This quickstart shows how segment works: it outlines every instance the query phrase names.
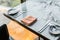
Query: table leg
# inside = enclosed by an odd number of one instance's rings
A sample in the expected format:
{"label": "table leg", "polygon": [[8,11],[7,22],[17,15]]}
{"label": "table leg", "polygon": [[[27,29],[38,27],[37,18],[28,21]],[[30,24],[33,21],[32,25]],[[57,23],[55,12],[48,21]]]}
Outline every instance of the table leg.
{"label": "table leg", "polygon": [[40,35],[38,39],[39,40],[40,40]]}

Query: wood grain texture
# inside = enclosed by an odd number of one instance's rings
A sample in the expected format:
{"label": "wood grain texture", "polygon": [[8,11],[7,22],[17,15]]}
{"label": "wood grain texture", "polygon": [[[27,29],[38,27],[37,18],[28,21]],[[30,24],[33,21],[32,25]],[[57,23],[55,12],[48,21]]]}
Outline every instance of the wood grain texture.
{"label": "wood grain texture", "polygon": [[39,36],[36,35],[24,28],[20,25],[17,23],[13,21],[9,21],[11,22],[7,25],[8,27],[9,34],[15,39],[13,40],[33,40]]}

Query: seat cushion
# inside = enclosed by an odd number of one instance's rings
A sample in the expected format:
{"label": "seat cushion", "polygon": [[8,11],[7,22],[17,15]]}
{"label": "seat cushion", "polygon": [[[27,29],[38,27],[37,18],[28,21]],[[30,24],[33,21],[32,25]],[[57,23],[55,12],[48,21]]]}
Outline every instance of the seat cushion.
{"label": "seat cushion", "polygon": [[33,40],[38,37],[38,36],[34,34],[28,30],[24,28],[22,27],[24,26],[19,25],[19,24],[13,21],[9,21],[11,22],[7,25],[8,27],[8,29],[10,34],[14,39],[15,40]]}

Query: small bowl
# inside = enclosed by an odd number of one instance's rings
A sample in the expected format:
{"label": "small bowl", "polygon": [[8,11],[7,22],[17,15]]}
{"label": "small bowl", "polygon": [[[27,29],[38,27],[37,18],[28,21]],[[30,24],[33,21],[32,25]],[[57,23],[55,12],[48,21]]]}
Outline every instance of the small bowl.
{"label": "small bowl", "polygon": [[8,9],[8,14],[13,16],[14,15],[18,13],[19,12],[15,10],[17,9],[10,9],[9,11]]}
{"label": "small bowl", "polygon": [[51,25],[49,29],[49,33],[53,34],[54,35],[60,35],[60,29],[57,27],[60,27],[60,26],[55,25]]}

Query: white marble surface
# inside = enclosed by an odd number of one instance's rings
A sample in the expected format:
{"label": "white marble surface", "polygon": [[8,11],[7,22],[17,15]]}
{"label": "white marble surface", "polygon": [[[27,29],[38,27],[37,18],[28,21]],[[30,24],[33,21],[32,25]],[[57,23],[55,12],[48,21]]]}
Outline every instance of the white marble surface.
{"label": "white marble surface", "polygon": [[[60,6],[60,1],[59,0],[53,0],[53,1],[51,0],[46,1],[44,0],[45,2],[47,2],[47,3],[44,3],[44,2],[43,3],[41,3],[42,0],[40,0],[40,2],[38,2],[39,0],[33,1],[31,2],[31,0],[28,3],[25,4],[27,5],[27,11],[28,11],[28,13],[33,13],[34,14],[35,13],[36,16],[35,17],[41,17],[38,19],[51,20],[51,17],[48,16],[53,16],[55,21],[57,20],[58,22],[57,23],[60,21],[60,7],[59,6]],[[46,28],[44,32],[42,32],[42,35],[46,36],[47,38],[49,38],[50,40],[57,40],[58,37],[54,37],[54,36],[52,36],[49,34],[49,27],[47,29]],[[34,26],[35,30],[38,30],[39,29],[39,27],[36,28]],[[50,5],[49,2],[52,1],[52,4]],[[52,13],[49,15],[50,12]],[[38,24],[41,24],[38,22]],[[42,23],[43,25],[45,24]],[[49,18],[47,19],[47,18]],[[37,1],[37,2],[36,2]],[[39,14],[39,15],[38,14]],[[43,21],[42,22],[43,22]],[[36,25],[35,25],[36,26]],[[41,28],[41,27],[40,27]],[[33,29],[33,28],[32,29]]]}
{"label": "white marble surface", "polygon": [[[60,1],[58,0],[28,0],[26,3],[26,5],[24,5],[24,2],[23,5],[24,6],[26,7],[23,7],[24,9],[23,10],[26,11],[25,8],[26,10],[27,8],[27,13],[25,13],[25,14],[34,16],[34,17],[38,18],[38,24],[34,26],[30,27],[31,28],[36,31],[39,31],[43,26],[41,25],[44,25],[47,21],[52,19],[52,16],[56,22],[56,19],[58,21],[59,20],[60,22]],[[46,28],[44,32],[42,32],[42,36],[43,35],[50,39],[51,40],[56,40],[56,37],[52,36],[48,33],[49,27],[47,29]],[[18,6],[14,8],[17,8],[18,11],[19,9],[22,13],[22,7],[21,5]],[[21,21],[19,19],[23,18],[22,14],[21,17],[17,17],[16,20]],[[26,15],[23,16],[25,17]],[[21,7],[20,8],[20,6],[21,6]],[[35,24],[36,24],[36,23],[35,22]],[[36,26],[36,27],[35,28],[35,26]]]}
{"label": "white marble surface", "polygon": [[[60,0],[35,0],[35,2],[40,3],[40,4],[37,4],[40,5],[40,7],[37,7],[37,10],[39,8],[40,9],[43,8],[43,10],[42,11],[45,11],[44,13],[45,13],[44,15],[49,12],[52,11],[52,14],[56,20],[60,20]],[[46,6],[46,8],[41,7],[41,5]],[[52,2],[52,4],[51,5],[49,5],[50,2]],[[34,0],[30,0],[30,1],[34,1]],[[41,4],[41,2],[45,4]],[[46,3],[44,3],[45,1]],[[37,5],[34,5],[37,6]],[[47,12],[47,11],[49,11]],[[48,5],[47,5],[48,4]],[[46,12],[46,13],[45,12]]]}

